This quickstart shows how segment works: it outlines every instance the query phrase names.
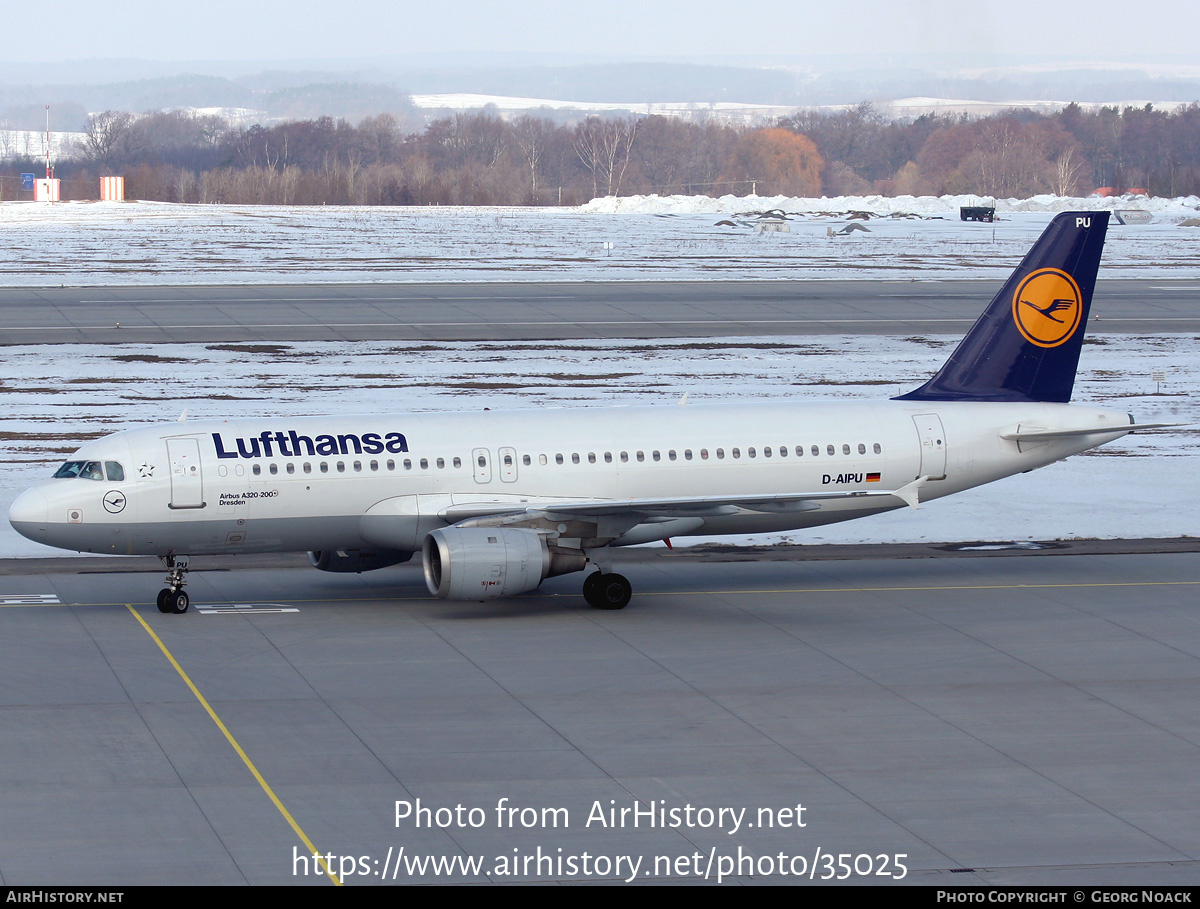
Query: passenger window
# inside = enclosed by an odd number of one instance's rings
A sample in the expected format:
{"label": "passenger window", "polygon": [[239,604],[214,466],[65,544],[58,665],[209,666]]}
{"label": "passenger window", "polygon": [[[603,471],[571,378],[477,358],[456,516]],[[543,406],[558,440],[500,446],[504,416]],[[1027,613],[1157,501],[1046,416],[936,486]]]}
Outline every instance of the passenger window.
{"label": "passenger window", "polygon": [[756,458],[756,449],[753,447],[749,447],[747,453],[749,458]]}
{"label": "passenger window", "polygon": [[731,451],[731,455],[733,459],[740,459],[741,454],[740,449],[735,447]]}
{"label": "passenger window", "polygon": [[623,463],[627,463],[629,459],[628,452],[626,451],[620,451],[620,461]]}
{"label": "passenger window", "polygon": [[108,481],[119,482],[124,480],[125,476],[123,468],[120,463],[113,461],[105,461],[105,469]]}
{"label": "passenger window", "polygon": [[589,452],[587,456],[588,461],[591,465],[596,463],[596,456],[594,452]]}
{"label": "passenger window", "polygon": [[636,458],[638,462],[644,462],[645,458],[643,451],[637,451]]}
{"label": "passenger window", "polygon": [[422,458],[419,463],[422,470],[427,470],[429,467],[429,463],[427,458]]}
{"label": "passenger window", "polygon": [[580,464],[580,457],[579,453],[572,453],[571,459],[573,464]]}
{"label": "passenger window", "polygon": [[339,473],[345,472],[345,462],[338,461],[340,462],[336,462],[336,468]]}
{"label": "passenger window", "polygon": [[436,459],[436,464],[439,469],[445,469],[445,462],[444,458],[440,457]]}
{"label": "passenger window", "polygon": [[700,449],[700,458],[703,460],[707,460],[709,457],[709,453],[707,449]]}
{"label": "passenger window", "polygon": [[256,476],[261,475],[261,465],[255,463],[252,467],[252,473]]}
{"label": "passenger window", "polygon": [[768,447],[764,447],[763,452],[764,457],[768,457],[768,458],[772,456],[772,451],[771,447],[767,446]]}
{"label": "passenger window", "polygon": [[613,458],[611,452],[606,451],[604,454],[605,463],[612,463]]}
{"label": "passenger window", "polygon": [[531,455],[525,454],[522,459],[523,466],[531,466]]}
{"label": "passenger window", "polygon": [[379,470],[379,463],[376,459],[369,462],[371,471],[376,472]]}
{"label": "passenger window", "polygon": [[675,450],[669,450],[668,455],[670,461],[675,461],[677,457]]}
{"label": "passenger window", "polygon": [[657,450],[652,450],[652,459],[657,462],[661,460],[661,453]]}
{"label": "passenger window", "polygon": [[797,445],[795,448],[795,453],[797,457],[803,457],[804,451],[803,446]]}
{"label": "passenger window", "polygon": [[724,459],[725,454],[724,453],[724,449],[718,448],[716,451],[716,455],[717,459]]}
{"label": "passenger window", "polygon": [[403,462],[403,466],[405,470],[411,470],[413,465],[411,459],[405,459]]}
{"label": "passenger window", "polygon": [[311,473],[312,468],[311,467],[311,463],[305,462],[302,468],[304,473],[307,474]]}
{"label": "passenger window", "polygon": [[835,455],[835,446],[831,444],[827,444],[827,455],[831,456]]}
{"label": "passenger window", "polygon": [[779,446],[779,457],[786,457],[788,453],[788,450],[786,446]]}
{"label": "passenger window", "polygon": [[811,445],[811,454],[815,457],[819,456],[820,452],[819,446],[815,445]]}
{"label": "passenger window", "polygon": [[274,463],[270,463],[268,470],[271,475],[277,475],[278,471],[278,465]]}
{"label": "passenger window", "polygon": [[851,450],[850,445],[844,443],[842,446],[843,455],[851,455]]}
{"label": "passenger window", "polygon": [[875,454],[880,454],[882,450],[880,443],[874,443],[873,450]]}
{"label": "passenger window", "polygon": [[[461,468],[462,462],[460,457],[454,457],[452,463],[454,468]],[[389,470],[391,467],[391,463],[389,460]]]}
{"label": "passenger window", "polygon": [[328,462],[320,462],[320,473],[328,473],[329,469]]}
{"label": "passenger window", "polygon": [[564,464],[564,454],[560,453],[555,454],[556,464],[560,465]]}

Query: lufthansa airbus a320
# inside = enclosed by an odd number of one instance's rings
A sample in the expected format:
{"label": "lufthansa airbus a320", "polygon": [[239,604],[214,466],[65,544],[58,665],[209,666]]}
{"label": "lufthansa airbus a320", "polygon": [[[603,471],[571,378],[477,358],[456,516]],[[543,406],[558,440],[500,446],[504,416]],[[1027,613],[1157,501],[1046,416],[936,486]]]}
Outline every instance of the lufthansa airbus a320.
{"label": "lufthansa airbus a320", "polygon": [[796,530],[908,507],[1052,463],[1141,429],[1126,412],[1069,403],[1108,221],[1108,213],[1060,213],[1051,223],[941,369],[923,385],[897,398],[875,402],[743,402],[732,404],[436,413],[180,422],[127,430],[83,445],[51,477],[17,497],[9,521],[23,536],[51,546],[82,552],[159,555],[169,572],[157,603],[162,612],[187,612],[186,572],[191,555],[307,551],[313,565],[321,570],[359,572],[400,563],[420,552],[429,593],[451,599],[480,600],[532,591],[547,577],[584,571],[583,597],[596,608],[621,609],[631,600],[630,582],[611,570],[611,547],[690,536]]}

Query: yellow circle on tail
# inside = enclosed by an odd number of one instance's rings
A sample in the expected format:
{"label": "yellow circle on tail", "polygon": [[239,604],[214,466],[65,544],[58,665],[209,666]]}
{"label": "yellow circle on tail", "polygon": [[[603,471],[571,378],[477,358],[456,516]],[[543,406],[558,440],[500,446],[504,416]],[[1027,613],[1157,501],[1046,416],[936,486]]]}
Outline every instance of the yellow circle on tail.
{"label": "yellow circle on tail", "polygon": [[1014,322],[1025,339],[1039,347],[1050,348],[1060,346],[1072,336],[1082,320],[1082,293],[1072,277],[1060,269],[1046,268],[1031,273],[1020,283],[1013,296],[1012,307]]}

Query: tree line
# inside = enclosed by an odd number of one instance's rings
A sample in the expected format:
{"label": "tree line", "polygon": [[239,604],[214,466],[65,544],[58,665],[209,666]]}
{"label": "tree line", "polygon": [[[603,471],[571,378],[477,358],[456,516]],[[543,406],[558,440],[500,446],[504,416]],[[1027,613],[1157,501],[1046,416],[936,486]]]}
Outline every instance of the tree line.
{"label": "tree line", "polygon": [[[576,205],[598,196],[639,194],[776,195],[796,196],[973,194],[1003,198],[1049,193],[1080,196],[1101,185],[1120,191],[1136,187],[1160,196],[1200,195],[1200,104],[1168,112],[1146,107],[1084,109],[1073,104],[1051,115],[1025,110],[978,118],[936,115],[894,121],[867,103],[840,112],[802,111],[766,127],[664,117],[582,117],[572,122],[530,114],[506,120],[493,111],[459,113],[433,120],[420,133],[406,133],[395,115],[367,116],[356,125],[326,117],[267,126],[236,127],[217,117],[165,111],[138,116],[112,110],[92,115],[74,156],[57,164],[65,198],[96,198],[100,175],[125,175],[127,198],[196,203],[455,205]],[[10,176],[39,162],[17,159],[5,164]]]}

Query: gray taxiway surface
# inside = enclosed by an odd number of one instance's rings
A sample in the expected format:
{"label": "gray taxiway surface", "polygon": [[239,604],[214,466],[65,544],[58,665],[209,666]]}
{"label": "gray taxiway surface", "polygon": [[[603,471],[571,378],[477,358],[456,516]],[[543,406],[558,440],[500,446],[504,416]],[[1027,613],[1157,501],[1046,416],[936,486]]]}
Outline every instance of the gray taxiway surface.
{"label": "gray taxiway surface", "polygon": [[[159,287],[0,288],[0,336],[7,343],[282,341],[295,340],[441,340],[751,336],[765,335],[958,333],[967,329],[1001,285],[999,281],[892,282],[844,281],[511,283],[502,285],[454,284],[256,285]],[[1137,333],[1200,331],[1200,282],[1193,280],[1134,281],[1101,280],[1092,306],[1104,330]]]}
{"label": "gray taxiway surface", "polygon": [[[161,615],[151,603],[161,572],[115,560],[80,560],[39,571],[36,559],[4,565],[0,617],[0,884],[333,884],[310,854],[322,852],[347,884],[423,881],[697,881],[779,883],[842,878],[854,883],[981,884],[1195,884],[1200,881],[1200,621],[1200,552],[1122,553],[1118,543],[1049,556],[906,558],[882,548],[876,558],[744,562],[656,550],[620,566],[636,586],[634,602],[620,613],[584,607],[576,577],[553,578],[534,594],[488,604],[447,603],[427,597],[418,571],[406,566],[363,575],[321,574],[302,567],[201,568],[191,574],[192,612]],[[456,862],[444,875],[412,872],[404,862]]]}

